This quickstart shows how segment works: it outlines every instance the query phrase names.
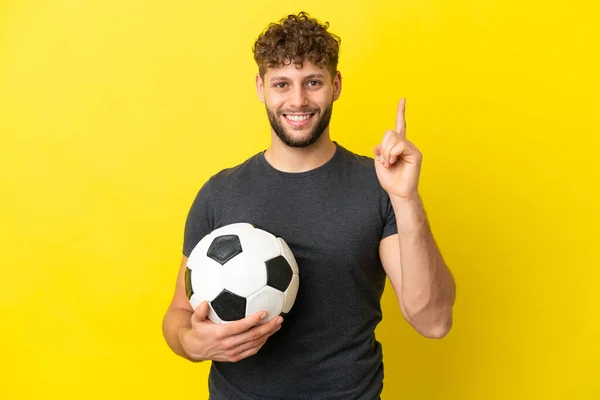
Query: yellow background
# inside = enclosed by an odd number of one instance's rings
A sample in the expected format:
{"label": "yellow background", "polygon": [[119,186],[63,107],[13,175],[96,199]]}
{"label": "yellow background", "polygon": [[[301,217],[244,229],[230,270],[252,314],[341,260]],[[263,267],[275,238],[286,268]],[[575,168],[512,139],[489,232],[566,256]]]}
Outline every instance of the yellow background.
{"label": "yellow background", "polygon": [[353,151],[369,155],[385,130],[393,127],[397,99],[407,96],[408,137],[424,152],[421,190],[438,243],[457,280],[458,292],[453,331],[442,341],[421,338],[402,319],[389,286],[384,296],[384,320],[376,332],[383,343],[386,371],[384,399],[600,399],[599,193],[600,177],[597,155],[600,149],[599,8],[596,1],[443,0],[259,2],[145,1],[41,1],[5,0],[0,3],[0,272],[0,399],[102,399],[205,398],[208,363],[192,364],[173,355],[162,339],[161,320],[170,299],[180,258],[184,219],[194,195],[210,174],[244,160],[269,145],[269,128],[264,109],[255,96],[251,45],[267,23],[303,9],[331,24],[331,31],[342,37],[340,69],[344,78],[343,95],[333,110],[332,137]]}

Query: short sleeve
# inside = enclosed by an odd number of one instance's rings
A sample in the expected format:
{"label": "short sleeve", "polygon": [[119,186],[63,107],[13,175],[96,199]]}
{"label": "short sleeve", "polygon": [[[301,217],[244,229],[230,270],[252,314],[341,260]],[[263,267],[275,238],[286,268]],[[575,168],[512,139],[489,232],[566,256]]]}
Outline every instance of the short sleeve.
{"label": "short sleeve", "polygon": [[186,219],[183,244],[183,255],[189,257],[193,249],[201,239],[212,231],[214,224],[213,209],[211,199],[212,185],[212,181],[210,180],[205,183],[196,196],[191,206]]}
{"label": "short sleeve", "polygon": [[392,206],[391,201],[387,193],[382,189],[383,193],[382,197],[382,206],[383,224],[382,239],[397,233],[397,226],[395,214],[394,210]]}

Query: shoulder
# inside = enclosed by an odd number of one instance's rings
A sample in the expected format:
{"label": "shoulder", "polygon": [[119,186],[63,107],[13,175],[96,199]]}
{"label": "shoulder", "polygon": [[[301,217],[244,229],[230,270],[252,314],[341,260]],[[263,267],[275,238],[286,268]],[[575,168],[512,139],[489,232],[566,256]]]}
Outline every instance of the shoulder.
{"label": "shoulder", "polygon": [[256,171],[258,171],[260,167],[260,161],[258,156],[262,153],[257,153],[241,163],[237,165],[219,170],[211,175],[209,175],[209,178],[199,185],[199,188],[196,193],[196,202],[203,199],[208,202],[213,195],[213,194],[222,192],[228,188],[233,187],[248,180],[248,176],[252,174],[256,175]]}
{"label": "shoulder", "polygon": [[348,178],[349,185],[362,193],[371,193],[379,199],[384,201],[387,197],[387,194],[381,185],[377,176],[374,157],[358,154],[339,145],[341,154],[341,167],[340,172]]}
{"label": "shoulder", "polygon": [[348,149],[338,144],[341,156],[340,158],[344,168],[355,173],[362,173],[368,176],[373,176],[376,174],[375,169],[374,158],[364,155],[359,154]]}
{"label": "shoulder", "polygon": [[261,162],[259,157],[261,153],[257,153],[241,163],[231,167],[223,169],[212,175],[207,182],[206,185],[213,188],[222,186],[223,185],[230,185],[237,181],[242,181],[246,179],[251,175],[256,173],[260,167]]}

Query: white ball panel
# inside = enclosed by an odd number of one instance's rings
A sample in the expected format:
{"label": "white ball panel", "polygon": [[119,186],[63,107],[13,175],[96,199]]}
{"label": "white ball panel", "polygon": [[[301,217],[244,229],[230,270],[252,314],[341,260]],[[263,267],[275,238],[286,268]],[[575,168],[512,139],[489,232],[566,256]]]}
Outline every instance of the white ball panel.
{"label": "white ball panel", "polygon": [[210,320],[216,324],[220,324],[227,323],[220,319],[220,318],[216,313],[212,307],[213,306],[209,304],[209,311],[207,317]]}
{"label": "white ball panel", "polygon": [[281,248],[281,254],[288,262],[292,268],[293,273],[295,274],[299,274],[299,269],[295,258],[291,250],[287,244],[283,239],[279,238],[277,238]]}
{"label": "white ball panel", "polygon": [[246,232],[250,231],[255,228],[251,224],[247,223],[233,223],[219,228],[212,231],[211,234],[213,238],[223,235],[235,235],[242,236]]}
{"label": "white ball panel", "polygon": [[280,251],[280,247],[273,235],[261,229],[254,228],[250,231],[245,232],[240,235],[240,239],[243,252],[254,256],[261,261],[265,261],[273,258],[281,254]]}
{"label": "white ball panel", "polygon": [[224,288],[242,297],[247,297],[255,293],[267,284],[267,272],[265,263],[245,252],[242,252],[228,262],[223,267],[223,282]]}
{"label": "white ball panel", "polygon": [[290,283],[288,287],[284,293],[284,304],[282,308],[282,312],[287,313],[290,311],[295,301],[299,286],[299,276],[296,274],[294,274]]}
{"label": "white ball panel", "polygon": [[191,296],[190,303],[192,307],[194,310],[205,300],[197,294],[195,293]]}
{"label": "white ball panel", "polygon": [[190,264],[188,259],[188,265],[192,271],[191,274],[192,291],[202,298],[208,301],[212,301],[224,288],[223,277],[223,266],[217,262],[205,256],[201,263],[198,262],[195,266]]}
{"label": "white ball panel", "polygon": [[212,242],[214,238],[212,234],[208,234],[201,239],[195,246],[190,254],[188,264],[193,263],[191,264],[197,263],[196,259],[197,260],[201,260],[205,257]]}
{"label": "white ball panel", "polygon": [[249,297],[247,299],[246,315],[248,316],[254,313],[261,311],[267,312],[267,316],[261,323],[267,322],[277,316],[282,312],[284,297],[283,293],[276,289],[265,285],[261,290]]}

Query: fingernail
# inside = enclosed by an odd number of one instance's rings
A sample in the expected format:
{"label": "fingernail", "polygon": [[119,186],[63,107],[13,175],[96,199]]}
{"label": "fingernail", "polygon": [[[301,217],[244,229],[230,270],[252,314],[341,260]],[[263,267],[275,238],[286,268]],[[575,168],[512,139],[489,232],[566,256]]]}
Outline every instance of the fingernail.
{"label": "fingernail", "polygon": [[278,317],[277,322],[278,325],[282,323],[283,322],[283,318],[282,317]]}
{"label": "fingernail", "polygon": [[261,319],[265,319],[267,317],[267,313],[262,313],[260,317]]}

